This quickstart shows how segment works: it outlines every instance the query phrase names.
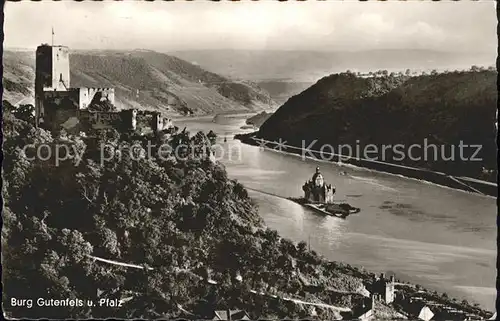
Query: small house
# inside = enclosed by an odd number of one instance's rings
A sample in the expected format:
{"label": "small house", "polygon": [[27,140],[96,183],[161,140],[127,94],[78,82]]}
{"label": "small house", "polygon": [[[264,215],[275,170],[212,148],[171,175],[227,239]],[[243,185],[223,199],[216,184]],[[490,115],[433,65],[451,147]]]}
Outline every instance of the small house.
{"label": "small house", "polygon": [[427,321],[431,320],[434,316],[434,314],[430,309],[428,306],[423,306],[420,311],[418,315],[418,318],[421,320]]}
{"label": "small house", "polygon": [[250,320],[249,316],[245,311],[241,310],[216,310],[218,311],[214,311],[214,316],[211,320],[226,320],[230,321],[235,320]]}

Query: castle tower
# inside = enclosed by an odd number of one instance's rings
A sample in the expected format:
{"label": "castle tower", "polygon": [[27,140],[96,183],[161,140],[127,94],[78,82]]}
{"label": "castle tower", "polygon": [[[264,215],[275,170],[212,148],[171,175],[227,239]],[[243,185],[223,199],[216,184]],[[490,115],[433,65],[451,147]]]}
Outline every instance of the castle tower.
{"label": "castle tower", "polygon": [[44,116],[44,107],[45,91],[67,91],[70,86],[69,48],[65,46],[52,46],[44,44],[37,47],[36,54],[35,87],[35,103],[36,125],[38,125]]}
{"label": "castle tower", "polygon": [[333,196],[335,192],[335,188],[330,184],[326,185],[324,185],[325,193],[325,203],[333,203],[334,201],[334,200]]}
{"label": "castle tower", "polygon": [[154,113],[153,115],[153,119],[152,128],[155,133],[159,132],[159,131],[163,130],[163,120],[160,113]]}
{"label": "castle tower", "polygon": [[374,276],[372,292],[373,294],[377,294],[377,297],[387,304],[394,302],[395,298],[395,278],[393,274],[389,279],[386,278],[385,273],[381,273],[379,279]]}
{"label": "castle tower", "polygon": [[385,283],[385,302],[388,304],[394,302],[395,296],[395,279],[393,274],[390,278],[390,280],[387,280]]}
{"label": "castle tower", "polygon": [[131,124],[131,128],[132,130],[136,130],[137,124],[137,110],[135,109],[132,110],[132,116],[131,114],[132,119]]}
{"label": "castle tower", "polygon": [[39,90],[49,90],[66,91],[70,86],[70,78],[69,55],[69,48],[65,46],[51,46],[44,44],[37,47],[36,56],[36,69],[35,88]]}
{"label": "castle tower", "polygon": [[312,179],[307,182],[303,185],[304,197],[307,201],[318,203],[333,203],[333,194],[335,193],[335,189],[330,185],[325,184],[325,180],[318,167],[317,167]]}
{"label": "castle tower", "polygon": [[378,299],[378,294],[372,294],[370,298],[369,299],[369,303],[368,307],[371,309],[373,309],[375,306],[376,302]]}
{"label": "castle tower", "polygon": [[314,183],[316,187],[323,187],[324,183],[324,179],[322,174],[320,172],[319,167],[317,167],[316,170],[315,174],[313,175],[312,180]]}

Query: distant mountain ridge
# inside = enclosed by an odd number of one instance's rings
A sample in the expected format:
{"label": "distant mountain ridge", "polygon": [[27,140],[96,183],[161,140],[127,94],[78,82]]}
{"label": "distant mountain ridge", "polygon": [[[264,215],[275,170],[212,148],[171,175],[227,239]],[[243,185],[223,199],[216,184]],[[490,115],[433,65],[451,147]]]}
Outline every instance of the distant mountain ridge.
{"label": "distant mountain ridge", "polygon": [[385,49],[387,50],[347,51],[307,51],[247,50],[194,50],[172,51],[171,54],[190,62],[195,63],[203,68],[219,74],[235,78],[249,79],[255,81],[276,79],[303,82],[314,82],[328,74],[342,72],[348,70],[365,72],[386,69],[390,71],[403,71],[407,69],[418,71],[467,69],[473,65],[489,67],[495,65],[496,57],[496,52],[488,53],[460,53],[425,50],[395,49]]}
{"label": "distant mountain ridge", "polygon": [[284,103],[291,97],[301,92],[309,87],[315,83],[313,82],[303,82],[287,80],[281,80],[277,79],[275,80],[270,80],[258,81],[257,84],[268,92],[273,100],[280,104],[280,105]]}
{"label": "distant mountain ridge", "polygon": [[[119,108],[137,108],[157,110],[174,114],[179,113],[210,114],[228,111],[258,111],[275,107],[275,103],[266,91],[251,82],[235,81],[208,71],[175,57],[148,50],[120,51],[108,51],[89,50],[85,51],[70,51],[71,87],[114,87],[116,91],[116,100]],[[35,56],[34,52],[18,51],[4,51],[4,81],[5,87],[4,98],[14,104],[28,96],[33,96]],[[30,102],[28,98],[24,103]]]}

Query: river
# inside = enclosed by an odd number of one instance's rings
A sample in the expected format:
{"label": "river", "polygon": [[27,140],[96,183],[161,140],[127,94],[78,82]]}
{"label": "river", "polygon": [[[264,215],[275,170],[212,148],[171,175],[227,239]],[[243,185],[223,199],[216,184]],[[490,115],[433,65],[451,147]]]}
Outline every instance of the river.
{"label": "river", "polygon": [[[233,138],[234,134],[243,132],[244,117],[231,117],[214,123],[211,118],[186,119],[176,122],[175,126],[186,127],[192,132],[200,130],[207,131],[212,130],[218,134],[221,147],[218,154],[230,177],[236,179],[250,189],[249,194],[258,203],[259,211],[267,226],[278,231],[282,236],[295,241],[306,241],[315,250],[326,258],[363,267],[369,271],[395,273],[396,278],[418,284],[430,289],[445,292],[454,297],[474,302],[491,311],[495,311],[497,238],[496,215],[497,211],[495,198],[455,190],[416,180],[355,167],[316,161],[243,144]],[[288,200],[267,194],[275,194],[283,197],[302,196],[302,184],[311,177],[318,165],[326,182],[336,186],[336,200],[344,200],[363,211],[345,220],[322,216]]]}

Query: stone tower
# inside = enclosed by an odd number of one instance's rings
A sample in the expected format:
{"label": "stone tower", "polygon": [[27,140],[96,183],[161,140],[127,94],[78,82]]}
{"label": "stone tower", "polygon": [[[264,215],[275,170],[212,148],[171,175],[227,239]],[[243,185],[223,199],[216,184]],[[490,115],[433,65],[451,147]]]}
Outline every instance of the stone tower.
{"label": "stone tower", "polygon": [[373,293],[378,294],[378,295],[382,301],[383,301],[387,304],[394,302],[395,296],[395,278],[393,274],[389,279],[385,277],[385,273],[381,273],[380,277],[379,278],[375,280],[374,284]]}
{"label": "stone tower", "polygon": [[385,297],[386,303],[390,303],[394,302],[395,296],[395,279],[394,275],[391,275],[389,280],[386,282],[385,287]]}
{"label": "stone tower", "polygon": [[36,125],[43,121],[44,113],[45,115],[44,108],[45,92],[50,91],[68,91],[70,84],[69,48],[65,46],[52,46],[44,44],[37,47],[36,54],[35,87],[35,103]]}
{"label": "stone tower", "polygon": [[163,120],[160,113],[154,113],[153,115],[152,124],[152,128],[154,132],[158,132],[162,130],[163,130]]}

